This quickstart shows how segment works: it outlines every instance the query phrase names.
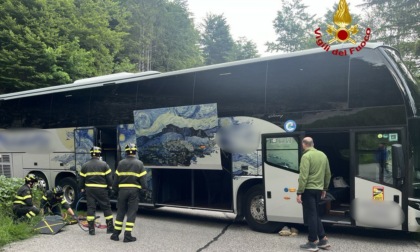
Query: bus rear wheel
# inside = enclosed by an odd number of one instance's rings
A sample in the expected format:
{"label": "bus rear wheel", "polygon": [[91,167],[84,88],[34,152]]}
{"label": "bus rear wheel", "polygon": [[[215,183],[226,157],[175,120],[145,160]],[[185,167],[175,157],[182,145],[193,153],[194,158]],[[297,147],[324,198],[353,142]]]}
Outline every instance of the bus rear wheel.
{"label": "bus rear wheel", "polygon": [[277,232],[283,227],[284,223],[266,221],[265,210],[264,193],[264,189],[262,185],[255,185],[249,189],[245,195],[245,218],[249,226],[254,230],[259,232],[268,233],[272,233]]}
{"label": "bus rear wheel", "polygon": [[58,182],[58,185],[62,187],[63,189],[64,194],[63,195],[65,200],[74,208],[76,204],[77,194],[77,183],[76,179],[69,177],[65,178],[64,178]]}

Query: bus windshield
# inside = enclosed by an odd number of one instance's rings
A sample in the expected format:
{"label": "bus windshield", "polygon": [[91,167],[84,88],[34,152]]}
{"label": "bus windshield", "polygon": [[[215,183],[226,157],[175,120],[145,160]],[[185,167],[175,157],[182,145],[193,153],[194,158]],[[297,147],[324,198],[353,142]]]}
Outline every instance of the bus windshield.
{"label": "bus windshield", "polygon": [[406,83],[411,93],[412,98],[414,99],[415,107],[418,112],[420,109],[420,86],[413,77],[409,71],[407,67],[403,62],[401,58],[401,57],[397,51],[391,48],[387,47],[383,47],[383,49],[386,53],[387,55],[393,59],[396,64]]}

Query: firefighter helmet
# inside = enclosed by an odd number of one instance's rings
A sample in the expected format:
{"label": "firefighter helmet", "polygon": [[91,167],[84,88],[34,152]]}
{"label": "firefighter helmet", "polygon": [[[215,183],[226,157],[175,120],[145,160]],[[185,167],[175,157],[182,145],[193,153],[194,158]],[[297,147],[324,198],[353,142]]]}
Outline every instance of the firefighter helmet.
{"label": "firefighter helmet", "polygon": [[137,151],[137,148],[135,144],[131,143],[127,145],[126,144],[125,151],[127,155],[135,155]]}
{"label": "firefighter helmet", "polygon": [[56,197],[57,196],[62,196],[64,194],[63,190],[61,186],[56,186],[53,190],[53,191]]}
{"label": "firefighter helmet", "polygon": [[28,174],[25,178],[25,182],[28,183],[32,182],[33,183],[39,182],[38,181],[37,177],[33,174]]}
{"label": "firefighter helmet", "polygon": [[91,156],[94,157],[100,157],[101,155],[101,148],[96,146],[93,146],[90,151]]}

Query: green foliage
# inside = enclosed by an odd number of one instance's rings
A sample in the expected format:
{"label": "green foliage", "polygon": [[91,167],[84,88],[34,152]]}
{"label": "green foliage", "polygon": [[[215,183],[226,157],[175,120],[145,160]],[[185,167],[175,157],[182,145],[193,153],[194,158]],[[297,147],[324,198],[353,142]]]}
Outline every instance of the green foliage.
{"label": "green foliage", "polygon": [[156,40],[154,44],[156,49],[153,54],[155,60],[152,61],[152,69],[160,71],[168,71],[188,68],[196,66],[202,65],[202,59],[200,53],[198,44],[199,38],[199,33],[195,28],[193,22],[189,17],[189,14],[186,2],[179,0],[171,2],[167,2],[164,7],[164,12],[161,12],[157,20],[160,25],[160,29],[156,29]]}
{"label": "green foliage", "polygon": [[203,24],[203,31],[201,35],[201,41],[203,53],[204,60],[206,65],[221,63],[229,61],[229,57],[232,52],[234,48],[234,42],[230,33],[230,28],[224,15],[207,14]]}
{"label": "green foliage", "polygon": [[41,217],[37,216],[30,221],[14,222],[12,218],[4,213],[0,212],[0,248],[5,245],[12,242],[20,240],[26,239],[36,234],[34,230],[34,226],[41,220]]}
{"label": "green foliage", "polygon": [[131,60],[129,61],[134,64],[137,71],[146,71],[150,70],[169,71],[187,68],[202,65],[202,60],[198,46],[199,36],[192,19],[190,19],[187,5],[184,0],[177,0],[173,1],[163,0],[157,0],[153,1],[145,0],[129,0],[124,2],[124,7],[129,11],[128,22],[130,26],[128,30],[129,35],[125,41],[123,55]]}
{"label": "green foliage", "polygon": [[387,45],[394,47],[400,52],[407,66],[414,75],[418,82],[420,81],[420,24],[418,20],[419,8],[419,1],[415,0],[364,0],[365,3],[362,5],[365,9],[366,14],[363,18],[363,24],[372,29],[372,41],[383,42]]}
{"label": "green foliage", "polygon": [[12,210],[13,203],[14,197],[18,189],[24,184],[24,180],[20,178],[7,178],[1,174],[0,179],[0,212],[6,215],[11,216],[13,215]]}
{"label": "green foliage", "polygon": [[[12,207],[14,198],[18,189],[24,184],[24,179],[20,178],[7,178],[0,174],[0,212],[8,216],[13,216]],[[37,188],[32,189],[33,197],[33,201],[34,205],[40,205],[41,198],[43,194],[42,190]]]}
{"label": "green foliage", "polygon": [[220,15],[208,14],[205,19],[202,25],[203,31],[201,34],[201,42],[204,60],[206,65],[253,58],[259,57],[259,56],[256,44],[252,41],[244,37],[240,37],[238,40],[234,41],[230,33],[230,28],[224,16]]}
{"label": "green foliage", "polygon": [[[1,174],[0,179],[0,248],[6,244],[11,242],[28,238],[35,234],[33,229],[34,225],[40,221],[41,217],[37,216],[30,221],[14,222],[13,217],[12,207],[15,194],[18,189],[24,184],[24,180],[20,178],[7,178]],[[42,191],[37,189],[33,189],[34,203],[35,205],[39,205],[42,195]]]}
{"label": "green foliage", "polygon": [[241,60],[254,58],[261,57],[258,53],[257,46],[255,43],[250,40],[249,40],[244,37],[240,37],[236,42],[235,40],[234,46],[229,56],[229,59],[233,61],[237,60]]}
{"label": "green foliage", "polygon": [[316,47],[315,39],[313,33],[320,21],[314,18],[316,15],[311,15],[306,12],[307,6],[303,5],[302,0],[290,1],[292,0],[282,0],[282,10],[277,12],[277,16],[273,23],[277,38],[275,42],[266,42],[268,52],[276,52],[280,51],[285,52],[291,52]]}
{"label": "green foliage", "polygon": [[5,0],[0,2],[0,94],[69,83],[79,79],[121,72],[134,72],[151,70],[170,71],[194,67],[203,65],[205,58],[207,64],[217,63],[247,58],[258,57],[255,44],[250,41],[243,39],[234,42],[229,32],[229,27],[223,16],[215,17],[206,36],[215,36],[219,43],[205,44],[203,54],[200,47],[200,34],[194,23],[188,8],[187,0],[38,0],[31,1]]}
{"label": "green foliage", "polygon": [[118,1],[110,0],[86,0],[82,1],[74,0],[41,0],[31,1],[5,0],[0,3],[0,66],[0,93],[10,92],[61,84],[68,83],[77,79],[105,74],[113,72],[115,59],[122,46],[122,42],[127,33],[123,31],[125,24],[123,10],[118,7]]}

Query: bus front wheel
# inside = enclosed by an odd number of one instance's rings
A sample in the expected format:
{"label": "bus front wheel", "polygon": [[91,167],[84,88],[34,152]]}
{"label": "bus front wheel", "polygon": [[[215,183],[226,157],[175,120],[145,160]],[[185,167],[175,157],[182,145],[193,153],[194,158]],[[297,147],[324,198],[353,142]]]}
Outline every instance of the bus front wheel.
{"label": "bus front wheel", "polygon": [[264,189],[262,185],[255,185],[249,189],[245,195],[245,218],[249,226],[254,230],[259,232],[270,233],[278,232],[282,228],[283,224],[278,222],[271,222],[266,220],[265,211],[264,193]]}

